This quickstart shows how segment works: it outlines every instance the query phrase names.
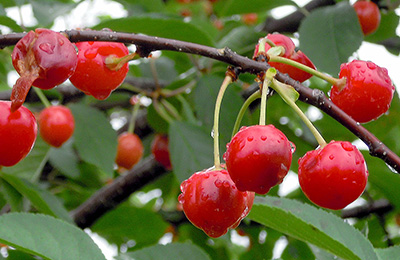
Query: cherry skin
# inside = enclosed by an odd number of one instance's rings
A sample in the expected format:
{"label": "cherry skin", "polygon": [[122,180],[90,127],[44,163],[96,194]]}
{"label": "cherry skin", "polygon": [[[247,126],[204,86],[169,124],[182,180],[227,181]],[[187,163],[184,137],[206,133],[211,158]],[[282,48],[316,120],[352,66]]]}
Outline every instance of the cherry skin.
{"label": "cherry skin", "polygon": [[357,14],[363,33],[365,36],[371,34],[376,31],[380,24],[381,16],[380,11],[378,7],[374,2],[370,1],[358,1],[353,4],[353,8],[354,8]]}
{"label": "cherry skin", "polygon": [[242,127],[227,145],[227,149],[224,157],[228,171],[237,188],[241,191],[253,191],[260,194],[265,194],[274,186],[281,183],[290,169],[292,157],[292,144],[283,133],[272,125],[254,125],[256,126]]}
{"label": "cherry skin", "polygon": [[44,89],[51,89],[67,80],[74,72],[77,64],[77,56],[75,48],[69,40],[61,34],[47,29],[40,28],[29,32],[16,44],[12,54],[12,62],[14,67],[21,77],[18,79],[13,88],[11,97],[12,105],[12,111],[14,111],[22,105],[28,92],[32,85]]}
{"label": "cherry skin", "polygon": [[169,147],[168,148],[169,143],[168,136],[160,134],[157,134],[154,139],[151,145],[151,152],[153,155],[156,161],[157,161],[162,165],[163,165],[165,169],[170,170],[172,169],[172,166],[170,158]]}
{"label": "cherry skin", "polygon": [[51,106],[46,108],[40,112],[38,121],[39,125],[39,131],[41,136],[45,142],[54,147],[61,147],[66,141],[70,139],[73,134],[75,127],[75,123],[74,118],[69,108],[61,105]]}
{"label": "cherry skin", "polygon": [[[296,61],[313,69],[315,69],[314,65],[308,57],[302,52],[300,50],[296,52],[295,49],[295,45],[292,40],[288,37],[284,35],[275,33],[276,34],[268,34],[266,38],[272,41],[275,45],[284,47],[285,51],[282,57],[290,59]],[[279,72],[283,73],[287,73],[290,77],[300,82],[303,82],[311,77],[312,75],[292,66],[285,64],[277,62],[268,62],[269,65],[276,68]],[[255,50],[255,54],[253,58],[257,55],[259,49],[259,45],[257,43]],[[266,53],[271,47],[267,42],[265,46]]]}
{"label": "cherry skin", "polygon": [[228,229],[233,229],[237,227],[243,218],[247,216],[253,204],[254,196],[254,192],[242,192],[238,190],[225,169],[219,170],[205,170],[195,173],[188,179],[182,182],[181,187],[182,192],[179,196],[178,200],[183,207],[183,210],[186,216],[192,224],[201,229],[209,236],[214,238],[219,237],[227,233]]}
{"label": "cherry skin", "polygon": [[134,165],[138,163],[142,157],[144,148],[141,139],[135,134],[126,132],[121,134],[118,138],[118,142],[116,160],[116,164],[120,167],[127,169],[131,169]]}
{"label": "cherry skin", "polygon": [[0,101],[0,166],[13,166],[26,157],[31,150],[35,142],[37,135],[37,124],[34,116],[26,107],[22,106],[16,112],[11,112],[11,101]]}
{"label": "cherry skin", "polygon": [[102,100],[106,99],[111,93],[114,90],[121,85],[127,74],[129,69],[127,62],[119,70],[112,70],[107,67],[106,60],[109,57],[120,58],[130,54],[127,48],[124,44],[115,42],[80,42],[76,44],[78,51],[78,64],[76,68],[75,73],[71,76],[70,81],[74,86],[88,95],[91,95],[97,99]]}
{"label": "cherry skin", "polygon": [[341,141],[332,141],[321,149],[319,149],[307,152],[298,162],[299,166],[298,174],[300,186],[304,193],[312,202],[321,207],[336,210],[342,209],[358,198],[364,191],[367,183],[368,173],[365,161],[363,156],[357,148],[349,142]]}
{"label": "cherry skin", "polygon": [[361,123],[365,123],[378,118],[388,110],[392,101],[395,89],[386,69],[378,66],[372,62],[368,61],[354,60],[351,62],[342,64],[340,69],[339,78],[347,78],[345,86],[333,86],[330,92],[330,97],[333,103],[334,103],[355,120]]}

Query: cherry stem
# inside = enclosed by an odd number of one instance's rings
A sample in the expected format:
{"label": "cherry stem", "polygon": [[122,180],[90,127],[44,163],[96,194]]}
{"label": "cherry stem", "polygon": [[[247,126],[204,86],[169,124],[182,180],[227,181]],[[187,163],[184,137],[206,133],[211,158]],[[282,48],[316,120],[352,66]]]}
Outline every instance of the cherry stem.
{"label": "cherry stem", "polygon": [[161,99],[161,103],[169,114],[170,114],[176,119],[180,121],[181,119],[182,121],[182,119],[179,113],[174,106],[165,99]]}
{"label": "cherry stem", "polygon": [[37,95],[41,101],[43,103],[45,107],[50,107],[51,105],[51,104],[47,98],[44,94],[42,90],[36,87],[33,87],[34,90]]}
{"label": "cherry stem", "polygon": [[165,106],[162,106],[158,100],[159,99],[153,98],[153,103],[154,107],[157,112],[163,119],[169,123],[170,123],[175,120],[167,113],[167,112],[164,107]]}
{"label": "cherry stem", "polygon": [[140,96],[137,96],[137,100],[134,105],[132,109],[130,121],[128,127],[128,133],[134,133],[135,124],[139,109],[141,105]]}
{"label": "cherry stem", "polygon": [[225,92],[230,83],[232,83],[233,79],[230,75],[226,75],[226,76],[219,90],[216,101],[215,105],[214,116],[213,135],[214,141],[214,165],[216,170],[221,170],[220,156],[219,147],[219,116],[222,100]]}
{"label": "cherry stem", "polygon": [[271,75],[271,70],[269,70],[265,73],[267,74],[264,79],[262,86],[261,93],[260,115],[259,121],[259,125],[264,125],[266,124],[266,120],[267,100],[267,96],[270,83],[271,85],[271,80],[276,73],[276,71],[274,68],[272,73]]}
{"label": "cherry stem", "polygon": [[320,146],[320,148],[323,148],[326,144],[326,142],[322,136],[312,123],[302,111],[296,104],[294,100],[290,97],[284,89],[285,85],[291,88],[295,91],[293,87],[280,82],[273,78],[272,81],[271,87],[276,91],[287,104],[295,111],[312,133]]}
{"label": "cherry stem", "polygon": [[234,125],[232,133],[232,137],[238,132],[242,119],[247,109],[252,102],[261,97],[261,94],[259,89],[258,91],[254,92],[251,96],[247,98],[245,102],[243,104],[239,112]]}
{"label": "cherry stem", "polygon": [[277,62],[289,65],[295,67],[308,73],[318,77],[326,81],[332,85],[338,86],[339,88],[345,84],[347,79],[343,78],[339,79],[335,78],[316,70],[296,61],[286,58],[278,56],[270,56],[268,61],[271,62]]}
{"label": "cherry stem", "polygon": [[136,54],[137,53],[131,53],[127,55],[119,58],[114,55],[112,55],[108,56],[105,60],[105,65],[111,70],[117,71],[122,68],[125,64],[126,63],[135,58]]}

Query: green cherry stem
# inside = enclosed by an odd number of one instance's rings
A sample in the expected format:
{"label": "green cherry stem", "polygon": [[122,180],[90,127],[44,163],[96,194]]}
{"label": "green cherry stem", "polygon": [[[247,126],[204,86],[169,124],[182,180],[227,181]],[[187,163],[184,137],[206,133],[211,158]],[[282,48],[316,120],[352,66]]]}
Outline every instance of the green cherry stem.
{"label": "green cherry stem", "polygon": [[172,117],[169,115],[164,107],[165,106],[162,106],[158,100],[159,99],[153,98],[153,105],[158,114],[166,121],[169,123],[173,122],[174,121]]}
{"label": "green cherry stem", "polygon": [[176,119],[180,121],[182,120],[182,118],[179,113],[174,106],[165,99],[161,99],[161,103],[169,113],[170,114]]}
{"label": "green cherry stem", "polygon": [[234,125],[232,133],[232,137],[238,132],[242,119],[247,109],[252,102],[261,97],[261,94],[259,89],[258,91],[254,92],[251,96],[247,98],[245,102],[243,104],[239,112]]}
{"label": "green cherry stem", "polygon": [[135,124],[139,109],[141,104],[140,100],[140,96],[137,96],[137,100],[134,105],[132,109],[130,121],[128,127],[128,133],[132,133],[134,132]]}
{"label": "green cherry stem", "polygon": [[41,101],[45,106],[46,107],[50,107],[51,105],[51,104],[47,98],[44,94],[42,90],[36,87],[33,87],[33,88],[35,92],[38,96]]}
{"label": "green cherry stem", "polygon": [[220,158],[219,145],[219,116],[222,100],[225,92],[230,83],[232,83],[233,80],[231,76],[227,75],[222,83],[216,100],[214,114],[213,136],[214,140],[214,165],[216,170],[220,170],[221,168]]}
{"label": "green cherry stem", "polygon": [[273,78],[272,81],[271,88],[273,88],[282,98],[299,116],[306,125],[310,130],[316,139],[321,148],[325,146],[326,142],[320,133],[306,116],[296,104],[295,102],[297,99],[299,95],[294,89],[293,87],[280,82]]}
{"label": "green cherry stem", "polygon": [[276,74],[276,69],[272,68],[271,68],[269,69],[268,69],[262,85],[261,96],[260,112],[259,125],[265,125],[266,123],[266,119],[267,101],[267,96],[269,87],[271,83],[271,81]]}
{"label": "green cherry stem", "polygon": [[115,55],[111,55],[106,58],[105,61],[106,66],[111,70],[117,71],[123,67],[125,63],[129,62],[129,61],[134,59],[136,55],[136,53],[131,53],[127,55],[120,58],[116,57]]}
{"label": "green cherry stem", "polygon": [[269,58],[269,62],[277,62],[286,64],[295,67],[315,76],[316,76],[326,81],[332,85],[335,85],[339,87],[345,84],[346,80],[345,78],[338,79],[330,76],[321,72],[311,68],[301,63],[294,61],[290,59],[278,56],[272,55]]}

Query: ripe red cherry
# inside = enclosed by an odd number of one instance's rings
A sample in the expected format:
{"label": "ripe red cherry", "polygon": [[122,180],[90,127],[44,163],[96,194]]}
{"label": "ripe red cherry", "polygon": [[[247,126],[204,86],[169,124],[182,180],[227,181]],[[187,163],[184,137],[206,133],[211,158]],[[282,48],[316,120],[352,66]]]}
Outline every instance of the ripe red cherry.
{"label": "ripe red cherry", "polygon": [[39,130],[41,136],[45,142],[52,146],[57,147],[61,147],[73,134],[75,126],[74,118],[69,108],[61,105],[56,106],[51,106],[46,108],[40,112],[38,123],[39,123]]}
{"label": "ripe red cherry", "polygon": [[14,67],[21,77],[18,79],[13,88],[11,97],[12,105],[12,111],[14,111],[22,105],[28,92],[32,85],[44,89],[50,89],[62,83],[72,75],[77,65],[77,56],[75,48],[69,40],[61,34],[47,29],[43,29],[39,28],[34,31],[30,31],[16,44],[12,54],[12,62]]}
{"label": "ripe red cherry", "polygon": [[159,134],[157,134],[154,139],[151,145],[151,151],[156,161],[160,162],[159,163],[165,167],[165,169],[170,170],[172,169],[172,165],[170,159],[169,146],[168,148],[169,143],[168,136]]}
{"label": "ripe red cherry", "polygon": [[333,86],[330,93],[330,97],[333,103],[334,103],[355,120],[361,123],[365,123],[375,119],[382,115],[389,109],[394,93],[395,89],[386,69],[378,66],[372,62],[354,60],[351,62],[342,64],[340,69],[339,78],[347,78],[345,86]]}
{"label": "ripe red cherry", "polygon": [[179,201],[183,207],[183,211],[192,224],[201,229],[209,236],[214,238],[219,237],[227,233],[228,229],[233,229],[237,227],[243,218],[247,216],[253,204],[254,196],[254,192],[242,192],[237,189],[226,170],[205,170],[195,173],[188,179],[181,183],[181,188],[182,194],[179,195]]}
{"label": "ripe red cherry", "polygon": [[32,148],[36,139],[37,133],[37,124],[34,116],[26,107],[22,106],[16,112],[11,112],[11,101],[0,101],[0,166],[12,166],[16,164],[28,155]]}
{"label": "ripe red cherry", "polygon": [[248,14],[243,14],[242,16],[242,20],[245,24],[249,25],[253,25],[257,23],[258,19],[258,14],[256,13],[246,13]]}
{"label": "ripe red cherry", "polygon": [[371,34],[376,31],[379,26],[381,18],[381,16],[380,11],[378,7],[374,2],[370,1],[356,1],[353,6],[356,12],[364,35],[368,35]]}
{"label": "ripe red cherry", "polygon": [[341,141],[332,141],[321,149],[314,150],[308,152],[298,161],[299,165],[298,177],[301,188],[306,196],[315,204],[322,207],[335,210],[342,209],[355,200],[362,194],[366,186],[368,177],[368,173],[365,161],[363,156],[357,148],[349,142]]}
{"label": "ripe red cherry", "polygon": [[[266,38],[270,40],[278,46],[284,47],[285,53],[281,56],[295,61],[296,61],[311,68],[315,69],[314,65],[308,57],[302,52],[300,50],[296,52],[295,50],[295,46],[292,40],[288,37],[284,35],[280,34],[268,34]],[[294,67],[286,64],[275,62],[268,62],[269,65],[275,68],[282,73],[286,73],[292,78],[300,82],[303,82],[311,77],[312,75]],[[255,50],[254,56],[258,55],[257,54],[259,49],[259,45],[257,43]],[[265,46],[266,53],[271,47],[267,42]]]}
{"label": "ripe red cherry", "polygon": [[127,47],[123,43],[109,42],[80,42],[76,44],[78,51],[78,64],[74,74],[70,78],[71,83],[77,88],[86,94],[91,95],[97,99],[102,100],[106,99],[111,93],[115,89],[120,86],[128,73],[129,67],[127,63],[117,70],[112,70],[107,67],[105,61],[107,57],[113,57],[118,58],[123,57],[129,54]]}
{"label": "ripe red cherry", "polygon": [[144,150],[142,142],[136,134],[126,132],[121,134],[118,138],[118,143],[116,159],[116,164],[120,167],[127,169],[131,169],[133,166],[139,162],[143,155],[143,150]]}
{"label": "ripe red cherry", "polygon": [[227,145],[227,150],[224,156],[227,169],[232,179],[240,191],[253,191],[260,194],[265,194],[274,186],[281,183],[290,169],[292,157],[292,144],[283,133],[272,125],[254,125],[256,126],[243,127],[232,139]]}

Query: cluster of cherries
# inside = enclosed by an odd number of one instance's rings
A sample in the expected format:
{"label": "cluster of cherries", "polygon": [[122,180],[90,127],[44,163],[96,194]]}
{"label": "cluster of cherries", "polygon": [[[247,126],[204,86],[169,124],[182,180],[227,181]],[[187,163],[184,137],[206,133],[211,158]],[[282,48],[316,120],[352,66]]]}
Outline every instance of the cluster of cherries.
{"label": "cluster of cherries", "polygon": [[[221,169],[210,168],[196,173],[182,183],[179,200],[188,219],[195,225],[211,237],[218,237],[225,234],[230,229],[236,228],[240,222],[249,212],[252,206],[255,193],[262,194],[268,193],[271,188],[281,183],[291,167],[292,156],[294,146],[281,131],[272,125],[255,125],[241,128],[228,143],[224,158],[226,165]],[[298,177],[301,188],[310,201],[321,207],[335,210],[342,209],[358,198],[364,192],[368,178],[368,170],[362,154],[354,145],[346,141],[332,141],[308,152],[298,160]],[[394,94],[394,87],[385,68],[378,67],[375,63],[355,60],[341,65],[339,78],[343,80],[339,84],[332,86],[330,93],[331,101],[344,111],[355,120],[361,123],[365,123],[376,119],[388,110]],[[270,34],[266,38],[277,46],[283,47],[283,51],[280,56],[302,64],[315,70],[315,67],[305,54],[300,51],[295,52],[295,45],[291,39],[281,34]],[[364,34],[368,34],[376,30],[379,24],[372,26],[374,19],[364,22],[365,15],[371,8],[379,10],[373,2],[367,1],[360,1],[353,5],[359,16]],[[284,63],[274,62],[268,62],[271,66],[283,73],[287,73],[293,79],[302,82],[310,78],[311,74],[300,69]],[[272,46],[265,44],[265,52],[269,50]],[[259,47],[257,44],[255,52],[257,55]]]}
{"label": "cluster of cherries", "polygon": [[[40,112],[37,122],[34,115],[27,108],[22,105],[31,86],[46,90],[51,89],[69,79],[74,86],[87,94],[101,100],[105,99],[122,83],[126,76],[129,68],[127,62],[119,62],[119,59],[129,54],[127,47],[123,43],[105,42],[80,42],[73,45],[63,34],[40,28],[28,33],[16,44],[12,54],[13,65],[20,76],[12,90],[11,101],[0,101],[0,133],[2,137],[0,141],[0,166],[13,166],[27,156],[34,144],[37,134],[37,123],[38,121],[41,138],[53,147],[61,147],[73,134],[75,126],[73,115],[68,107],[61,105],[51,105]],[[118,166],[128,169],[132,168],[141,158],[143,153],[143,146],[138,136],[132,133],[122,133],[118,139],[118,148],[116,162]],[[154,150],[157,158],[161,155],[161,162],[165,162],[163,151],[159,151],[160,147],[165,150],[166,139],[162,137],[156,137],[154,143]],[[166,163],[166,167],[170,167],[170,164]],[[117,70],[112,68],[118,66]]]}

